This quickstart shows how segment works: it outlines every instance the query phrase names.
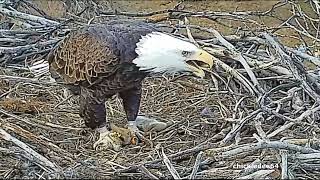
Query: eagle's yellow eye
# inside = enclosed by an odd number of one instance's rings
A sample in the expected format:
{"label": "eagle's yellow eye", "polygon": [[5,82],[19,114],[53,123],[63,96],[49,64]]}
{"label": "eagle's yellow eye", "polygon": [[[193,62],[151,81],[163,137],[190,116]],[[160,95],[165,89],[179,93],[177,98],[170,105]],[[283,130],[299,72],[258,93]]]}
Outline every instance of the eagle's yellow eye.
{"label": "eagle's yellow eye", "polygon": [[191,53],[192,52],[186,51],[182,51],[182,55],[185,57],[188,57]]}

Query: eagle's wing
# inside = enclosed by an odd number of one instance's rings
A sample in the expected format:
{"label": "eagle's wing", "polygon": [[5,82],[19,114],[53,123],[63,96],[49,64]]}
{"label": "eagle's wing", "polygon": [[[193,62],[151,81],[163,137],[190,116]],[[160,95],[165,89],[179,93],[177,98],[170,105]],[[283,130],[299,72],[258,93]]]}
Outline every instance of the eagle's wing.
{"label": "eagle's wing", "polygon": [[57,45],[54,49],[48,56],[48,60],[50,65],[50,69],[51,73],[56,73],[63,79],[66,84],[78,84],[84,82],[90,85],[99,77],[106,77],[110,75],[115,72],[119,63],[119,57],[113,52],[108,44],[106,39],[101,38],[101,34],[99,32],[95,35],[87,31],[81,31],[72,34],[67,37]]}
{"label": "eagle's wing", "polygon": [[[54,78],[62,78],[66,84],[73,85],[91,86],[94,84],[101,82],[101,79],[105,79],[114,74],[122,66],[134,66],[130,63],[138,56],[135,51],[136,45],[140,38],[150,32],[157,31],[157,27],[153,25],[144,22],[116,21],[111,21],[105,24],[95,24],[74,32],[67,36],[64,40],[57,44],[55,48],[48,54],[48,61],[50,65],[50,72]],[[131,76],[133,74],[128,72],[127,76]],[[131,67],[135,72],[136,67]],[[127,70],[131,68],[121,68]]]}

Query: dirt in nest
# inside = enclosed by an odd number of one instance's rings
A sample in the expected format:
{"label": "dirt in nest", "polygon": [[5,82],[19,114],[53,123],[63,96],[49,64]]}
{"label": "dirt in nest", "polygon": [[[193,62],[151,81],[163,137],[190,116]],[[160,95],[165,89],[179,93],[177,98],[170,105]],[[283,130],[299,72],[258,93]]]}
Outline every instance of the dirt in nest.
{"label": "dirt in nest", "polygon": [[18,113],[22,113],[35,114],[49,112],[50,108],[48,106],[47,102],[40,101],[34,98],[22,99],[16,99],[8,98],[10,99],[1,100],[0,102],[0,106],[5,110],[11,112]]}
{"label": "dirt in nest", "polygon": [[[21,137],[24,142],[29,144],[35,150],[44,155],[51,161],[63,168],[64,176],[68,178],[74,178],[78,177],[87,178],[98,177],[102,178],[117,177],[112,172],[114,168],[118,169],[117,165],[122,166],[127,166],[159,158],[159,151],[156,147],[160,146],[164,148],[166,153],[170,154],[193,147],[198,144],[205,141],[219,132],[224,126],[219,108],[219,101],[224,104],[228,101],[232,101],[226,93],[224,97],[215,93],[210,94],[210,99],[205,93],[208,89],[209,80],[198,80],[187,77],[174,82],[161,78],[149,78],[144,82],[143,95],[141,105],[141,114],[158,119],[171,124],[171,126],[162,132],[153,132],[145,135],[151,140],[152,144],[147,144],[141,143],[136,146],[132,145],[124,147],[121,151],[117,153],[111,150],[94,150],[92,146],[94,142],[98,139],[98,134],[94,131],[85,127],[82,119],[78,114],[78,105],[77,101],[78,97],[73,97],[68,100],[66,100],[63,94],[63,87],[58,88],[51,86],[21,86],[16,90],[10,93],[9,96],[21,97],[21,93],[23,94],[29,92],[31,88],[34,94],[37,94],[37,99],[33,96],[23,99],[5,99],[0,101],[0,106],[7,111],[19,112],[19,116],[30,121],[35,124],[34,126],[16,122],[18,120],[8,120],[8,122],[15,122],[16,126],[20,126],[44,141],[49,142],[57,146],[56,148],[48,144],[44,144],[40,143],[39,139],[30,139],[28,135],[22,133],[15,137]],[[23,162],[11,156],[2,156],[2,161],[12,162],[9,164],[16,164],[16,168],[20,171],[13,171],[5,177],[17,178],[28,177],[37,177],[37,172],[43,171],[31,163]],[[121,100],[116,96],[106,102],[108,118],[111,122],[120,120],[125,118]],[[181,164],[189,166],[193,163],[193,159],[181,160]],[[201,115],[201,111],[205,108],[209,108],[212,114],[204,116]],[[0,164],[0,170],[9,170],[8,163],[4,163],[5,167]],[[41,101],[41,97],[51,99],[51,101]],[[47,88],[51,89],[51,95],[45,93]],[[197,84],[196,88],[190,86],[190,84]],[[10,128],[7,132],[15,134]],[[56,108],[49,109],[59,104]],[[4,146],[8,143],[1,142]],[[145,177],[140,174],[139,177]]]}
{"label": "dirt in nest", "polygon": [[[0,105],[7,111],[19,112],[19,117],[31,122],[31,125],[9,117],[1,116],[5,123],[15,124],[16,129],[22,128],[26,131],[16,132],[6,126],[8,132],[29,145],[35,150],[62,168],[64,178],[91,178],[95,177],[104,178],[147,178],[142,173],[123,173],[119,176],[113,172],[133,165],[161,158],[162,147],[167,155],[189,149],[205,142],[210,138],[212,143],[220,140],[225,136],[216,136],[228,125],[223,117],[233,113],[228,110],[236,104],[235,95],[229,93],[223,89],[219,91],[210,91],[212,84],[211,79],[195,79],[191,77],[183,77],[174,81],[170,78],[157,77],[159,78],[147,78],[144,82],[140,113],[149,117],[156,118],[161,121],[171,124],[168,128],[160,132],[154,132],[145,134],[152,144],[143,143],[123,147],[119,153],[111,150],[93,150],[93,144],[98,139],[99,134],[89,128],[85,128],[83,120],[78,114],[79,108],[77,95],[66,100],[62,86],[58,86],[22,84],[7,95],[15,98],[1,100]],[[46,178],[51,176],[30,161],[22,161],[13,155],[9,156],[1,151],[0,158],[0,172],[2,177],[19,178],[39,178],[39,173],[44,173]],[[125,119],[125,115],[121,100],[115,96],[106,102],[108,120],[111,122]],[[183,157],[183,154],[177,162],[176,169],[183,174],[189,174],[195,161],[194,156]],[[171,178],[170,174],[161,162],[149,170],[159,177]],[[229,174],[224,171],[214,173],[211,177],[231,178],[237,176],[237,171],[231,169]],[[245,127],[241,135],[253,133],[254,129]],[[0,147],[14,147],[8,143],[0,140]],[[241,160],[245,162],[251,162],[253,157],[249,156]],[[225,162],[222,166],[232,166],[231,162]],[[36,138],[30,138],[32,133]],[[12,84],[9,88],[16,87]],[[208,165],[201,168],[209,168]],[[203,114],[204,108],[207,113]],[[210,176],[210,172],[205,175]]]}

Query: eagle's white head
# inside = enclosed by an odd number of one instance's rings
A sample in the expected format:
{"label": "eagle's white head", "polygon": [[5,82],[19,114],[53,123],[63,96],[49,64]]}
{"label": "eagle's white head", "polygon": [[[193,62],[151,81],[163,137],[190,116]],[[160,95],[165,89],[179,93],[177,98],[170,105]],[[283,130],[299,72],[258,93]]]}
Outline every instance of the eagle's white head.
{"label": "eagle's white head", "polygon": [[153,72],[167,72],[171,73],[178,72],[190,72],[197,76],[203,78],[205,74],[203,69],[207,69],[212,68],[213,64],[213,56],[208,53],[190,42],[185,41],[163,33],[157,32],[152,32],[141,38],[137,45],[136,52],[138,55],[138,57],[132,61],[142,70],[149,70]]}

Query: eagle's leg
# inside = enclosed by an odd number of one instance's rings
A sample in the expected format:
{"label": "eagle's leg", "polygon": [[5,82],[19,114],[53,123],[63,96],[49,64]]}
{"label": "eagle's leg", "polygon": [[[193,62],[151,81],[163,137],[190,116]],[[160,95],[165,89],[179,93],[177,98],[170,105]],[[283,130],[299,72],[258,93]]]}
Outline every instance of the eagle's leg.
{"label": "eagle's leg", "polygon": [[[127,118],[128,122],[128,129],[130,129],[140,140],[144,140],[146,139],[141,133],[137,127],[136,124],[135,120],[138,114],[140,105],[142,89],[141,90],[141,85],[139,85],[137,86],[132,88],[121,92],[119,94],[120,97],[123,101],[123,106],[126,113]],[[133,140],[132,138],[131,144],[135,144],[137,143],[134,138]]]}
{"label": "eagle's leg", "polygon": [[132,130],[137,135],[140,140],[148,140],[140,133],[139,128],[144,131],[148,131],[153,130],[160,131],[167,127],[167,124],[153,119],[142,116],[138,116],[138,115],[140,104],[142,90],[141,85],[135,87],[119,93],[119,94],[123,101],[124,110],[125,110],[128,122],[128,128]]}
{"label": "eagle's leg", "polygon": [[119,151],[122,144],[122,140],[119,138],[119,134],[115,132],[111,132],[109,123],[107,121],[106,117],[105,98],[107,97],[96,97],[98,96],[96,95],[100,93],[95,93],[95,92],[85,88],[81,88],[80,99],[80,116],[84,119],[86,126],[96,130],[100,135],[99,140],[93,144],[93,146],[95,150],[98,146],[99,147],[110,149],[115,149],[113,150]]}

